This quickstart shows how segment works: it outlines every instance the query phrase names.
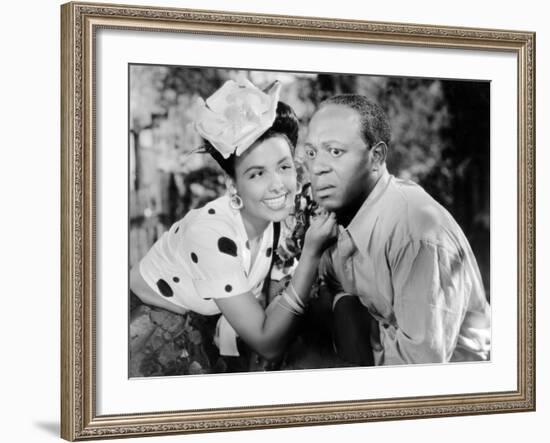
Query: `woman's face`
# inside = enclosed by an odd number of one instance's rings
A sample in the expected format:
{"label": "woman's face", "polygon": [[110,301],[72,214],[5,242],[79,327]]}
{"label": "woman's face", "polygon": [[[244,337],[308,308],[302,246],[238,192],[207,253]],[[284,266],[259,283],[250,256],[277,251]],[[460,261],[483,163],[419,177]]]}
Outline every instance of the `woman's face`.
{"label": "woman's face", "polygon": [[235,166],[235,183],[238,195],[242,198],[243,204],[241,214],[253,222],[275,222],[280,221],[287,217],[293,205],[297,187],[297,180],[295,167],[289,142],[282,136],[275,136],[258,143],[247,150],[245,154],[237,159]]}

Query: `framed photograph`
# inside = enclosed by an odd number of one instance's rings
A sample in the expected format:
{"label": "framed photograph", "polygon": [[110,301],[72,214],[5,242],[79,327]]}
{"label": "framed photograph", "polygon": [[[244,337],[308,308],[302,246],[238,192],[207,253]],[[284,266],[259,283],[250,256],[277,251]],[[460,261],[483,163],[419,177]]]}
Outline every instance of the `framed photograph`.
{"label": "framed photograph", "polygon": [[535,410],[535,34],[530,32],[356,21],[72,2],[62,5],[62,308],[61,435],[68,440],[189,433],[527,411]]}

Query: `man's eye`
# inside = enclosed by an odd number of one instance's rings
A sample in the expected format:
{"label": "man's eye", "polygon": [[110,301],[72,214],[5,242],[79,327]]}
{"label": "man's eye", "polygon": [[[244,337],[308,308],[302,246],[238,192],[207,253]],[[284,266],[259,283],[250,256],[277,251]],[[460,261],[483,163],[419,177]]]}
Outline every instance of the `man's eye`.
{"label": "man's eye", "polygon": [[329,150],[330,154],[334,157],[338,157],[342,155],[344,151],[338,148],[330,148]]}
{"label": "man's eye", "polygon": [[307,157],[311,159],[312,159],[316,157],[316,151],[312,149],[306,149],[305,152]]}
{"label": "man's eye", "polygon": [[281,168],[284,172],[285,171],[292,169],[292,166],[288,164],[283,164],[282,166],[281,164]]}

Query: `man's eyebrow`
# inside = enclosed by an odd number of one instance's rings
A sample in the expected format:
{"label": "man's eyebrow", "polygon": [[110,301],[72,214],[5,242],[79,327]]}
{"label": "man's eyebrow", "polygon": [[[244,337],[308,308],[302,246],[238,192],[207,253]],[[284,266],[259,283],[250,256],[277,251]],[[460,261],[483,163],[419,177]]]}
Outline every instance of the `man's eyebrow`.
{"label": "man's eyebrow", "polygon": [[322,143],[323,148],[324,147],[330,145],[336,144],[340,146],[344,146],[346,144],[341,141],[336,139],[330,139],[332,140],[327,140]]}

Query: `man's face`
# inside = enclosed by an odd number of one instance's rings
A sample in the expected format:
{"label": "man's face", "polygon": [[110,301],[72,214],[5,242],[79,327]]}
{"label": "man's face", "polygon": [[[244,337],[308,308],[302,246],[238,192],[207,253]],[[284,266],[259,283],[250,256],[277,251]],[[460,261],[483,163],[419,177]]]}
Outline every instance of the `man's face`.
{"label": "man's face", "polygon": [[311,177],[315,200],[326,209],[338,213],[345,213],[349,211],[356,211],[367,197],[373,180],[372,175],[372,159],[370,150],[360,134],[360,116],[355,110],[343,105],[330,104],[325,106],[313,116],[308,129],[308,134],[305,145],[306,161]]}

